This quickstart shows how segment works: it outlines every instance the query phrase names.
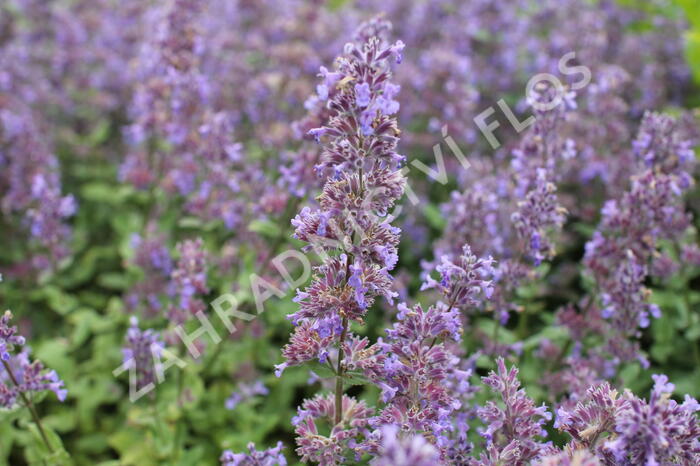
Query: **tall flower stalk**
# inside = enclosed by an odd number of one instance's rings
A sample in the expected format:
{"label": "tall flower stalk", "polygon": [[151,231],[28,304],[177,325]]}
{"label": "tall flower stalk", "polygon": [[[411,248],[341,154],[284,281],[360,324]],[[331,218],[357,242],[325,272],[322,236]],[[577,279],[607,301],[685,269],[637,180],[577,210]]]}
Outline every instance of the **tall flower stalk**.
{"label": "tall flower stalk", "polygon": [[344,395],[344,378],[353,376],[348,363],[349,342],[359,340],[351,333],[351,322],[363,323],[363,318],[379,295],[391,301],[397,294],[391,290],[392,278],[390,274],[398,259],[399,230],[390,224],[389,210],[403,193],[405,180],[399,169],[404,157],[396,153],[399,133],[395,116],[400,104],[394,99],[400,88],[391,82],[390,58],[400,62],[403,43],[388,44],[384,38],[390,27],[385,21],[372,21],[359,29],[354,43],[346,44],[344,54],[337,59],[334,72],[321,67],[322,82],[317,87],[318,97],[326,100],[330,115],[327,125],[310,131],[323,146],[320,162],[315,168],[326,180],[316,208],[305,207],[292,221],[296,238],[308,243],[306,250],[313,249],[323,257],[323,263],[315,268],[311,284],[303,291],[298,291],[295,301],[299,303],[299,310],[289,316],[295,327],[291,340],[282,350],[286,361],[277,367],[278,376],[285,367],[315,361],[330,368],[336,377],[332,420],[336,430],[351,424],[352,420],[343,418],[343,412],[350,413],[344,406],[356,403]]}
{"label": "tall flower stalk", "polygon": [[0,360],[3,364],[0,368],[0,407],[7,409],[12,407],[19,401],[27,408],[48,451],[53,453],[54,449],[49,441],[39,416],[32,400],[32,394],[51,389],[60,401],[65,401],[67,391],[55,371],[45,371],[43,364],[39,361],[30,362],[28,349],[12,355],[15,346],[20,347],[25,344],[25,339],[17,333],[17,328],[9,325],[12,315],[10,311],[6,311],[0,319]]}
{"label": "tall flower stalk", "polygon": [[664,259],[658,250],[661,240],[680,241],[691,224],[691,217],[686,211],[683,195],[691,189],[694,183],[693,175],[694,152],[676,120],[664,114],[648,113],[643,118],[638,135],[632,145],[638,171],[630,178],[630,188],[618,199],[608,200],[601,210],[601,223],[586,246],[584,264],[593,278],[599,291],[600,315],[609,321],[613,331],[607,345],[610,353],[623,361],[638,359],[644,364],[648,364],[636,341],[640,335],[640,328],[649,327],[650,317],[660,317],[660,308],[649,301],[650,290],[644,284],[649,276],[657,275],[659,258]]}

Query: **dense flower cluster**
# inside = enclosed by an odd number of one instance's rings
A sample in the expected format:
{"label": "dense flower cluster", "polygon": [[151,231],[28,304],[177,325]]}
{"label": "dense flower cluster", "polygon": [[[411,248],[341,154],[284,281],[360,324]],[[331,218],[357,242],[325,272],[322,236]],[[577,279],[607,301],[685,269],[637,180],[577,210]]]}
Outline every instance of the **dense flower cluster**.
{"label": "dense flower cluster", "polygon": [[285,457],[281,452],[284,447],[281,441],[275,447],[260,451],[256,450],[255,443],[248,443],[248,453],[234,453],[229,450],[224,451],[220,458],[222,466],[286,466],[287,462]]}
{"label": "dense flower cluster", "polygon": [[150,329],[146,330],[140,330],[137,317],[131,317],[130,321],[130,325],[125,338],[125,345],[122,349],[123,360],[127,369],[134,371],[136,376],[134,389],[137,391],[156,383],[161,374],[158,375],[161,353],[165,346],[158,333]]}
{"label": "dense flower cluster", "polygon": [[[321,67],[322,84],[317,87],[319,100],[326,100],[330,115],[327,125],[308,131],[324,144],[317,170],[319,174],[329,176],[318,199],[319,209],[304,208],[292,222],[297,237],[324,254],[324,263],[316,268],[311,285],[304,291],[299,291],[295,300],[300,306],[299,311],[289,316],[296,328],[290,342],[283,350],[286,362],[278,366],[277,375],[286,366],[316,360],[320,363],[332,365],[337,378],[335,398],[316,398],[305,402],[295,422],[299,452],[303,458],[330,464],[338,463],[359,433],[358,429],[368,424],[369,409],[343,394],[343,377],[352,373],[355,367],[372,376],[375,365],[355,360],[364,353],[370,357],[377,349],[363,349],[367,341],[357,339],[348,328],[351,321],[363,322],[363,317],[378,295],[391,302],[396,293],[392,290],[389,272],[397,263],[398,229],[390,225],[388,211],[403,192],[404,177],[398,170],[404,158],[395,152],[399,133],[394,116],[400,107],[394,99],[400,88],[391,82],[390,57],[400,63],[403,43],[387,44],[385,37],[391,26],[383,21],[372,21],[360,28],[356,35],[357,41],[346,45],[344,55],[337,59],[335,72]],[[311,420],[326,417],[331,423],[331,435],[322,441],[317,436],[317,425]],[[330,257],[326,251],[341,250],[340,254]],[[337,357],[334,363],[328,358],[332,350]]]}
{"label": "dense flower cluster", "polygon": [[46,371],[41,361],[30,361],[28,348],[24,348],[21,352],[13,353],[16,346],[24,346],[25,339],[17,334],[17,328],[10,325],[12,314],[7,310],[0,319],[0,357],[2,361],[0,368],[0,406],[7,409],[12,408],[17,402],[27,403],[27,397],[31,398],[32,394],[49,390],[55,393],[59,401],[65,401],[68,392],[64,387],[64,383],[53,370]]}
{"label": "dense flower cluster", "polygon": [[161,313],[165,315],[176,325],[187,321],[195,314],[205,309],[205,304],[200,297],[208,293],[207,278],[208,259],[201,238],[181,241],[176,246],[178,256],[176,260],[164,244],[164,236],[150,233],[144,238],[137,234],[132,237],[131,242],[134,252],[131,262],[144,273],[143,278],[138,281],[130,291],[127,300],[134,310],[143,310],[145,315],[153,317]]}
{"label": "dense flower cluster", "polygon": [[460,341],[461,329],[459,313],[455,310],[451,311],[442,306],[432,306],[425,311],[418,305],[413,310],[399,304],[398,322],[387,331],[387,340],[379,344],[383,350],[383,379],[377,382],[382,389],[382,401],[386,403],[378,417],[378,423],[396,425],[404,432],[425,433],[442,438],[451,428],[451,413],[461,406],[447,381],[452,377],[457,377],[467,384],[468,372],[459,370],[459,360],[443,342],[436,343],[444,337]]}
{"label": "dense flower cluster", "polygon": [[[332,395],[318,395],[314,398],[305,400],[292,421],[297,438],[297,452],[303,461],[313,461],[325,466],[342,463],[347,460],[345,456],[347,449],[352,449],[369,423],[369,417],[372,412],[363,401],[358,401],[351,397],[343,394],[340,416],[336,414],[336,402]],[[330,431],[328,435],[322,435],[318,429],[323,426]],[[335,422],[337,418],[341,419],[340,423]]]}
{"label": "dense flower cluster", "polygon": [[15,345],[20,346],[24,345],[25,341],[21,335],[16,335],[17,331],[16,327],[10,325],[10,321],[12,318],[12,314],[7,310],[0,319],[0,359],[7,361],[10,359],[10,351],[12,351]]}
{"label": "dense flower cluster", "polygon": [[648,401],[641,399],[630,393],[624,394],[624,402],[616,410],[615,428],[612,440],[606,442],[605,448],[611,451],[617,462],[624,464],[627,460],[632,464],[697,464],[700,459],[700,424],[695,413],[700,410],[700,406],[696,400],[686,395],[684,402],[680,404],[669,398],[675,388],[664,375],[653,375],[654,385]]}
{"label": "dense flower cluster", "polygon": [[657,250],[659,241],[665,239],[680,239],[690,225],[690,219],[684,208],[682,194],[693,185],[692,170],[694,154],[675,120],[665,115],[649,113],[644,117],[637,137],[633,144],[638,170],[630,179],[630,189],[619,198],[607,201],[603,207],[600,226],[586,246],[585,263],[596,280],[602,306],[602,317],[610,320],[615,329],[615,336],[609,344],[611,353],[625,361],[638,356],[636,351],[623,339],[638,336],[638,327],[648,327],[650,316],[659,317],[660,311],[657,306],[648,302],[649,291],[645,286],[645,281],[652,271],[647,265],[660,254]]}
{"label": "dense flower cluster", "polygon": [[398,427],[391,425],[387,425],[382,430],[382,442],[379,455],[371,462],[372,466],[385,466],[404,465],[427,466],[438,464],[439,460],[439,454],[435,447],[420,435],[401,438]]}
{"label": "dense flower cluster", "polygon": [[403,303],[398,305],[397,322],[386,330],[386,339],[378,344],[382,351],[378,357],[383,367],[379,379],[373,380],[382,390],[382,400],[385,404],[373,424],[397,426],[401,431],[420,438],[424,435],[435,444],[442,460],[460,462],[465,460],[472,447],[466,436],[469,427],[466,420],[471,414],[468,404],[474,391],[469,381],[473,371],[468,362],[460,360],[463,327],[461,315],[490,297],[491,283],[488,279],[491,271],[491,261],[479,259],[471,253],[469,246],[465,245],[462,254],[454,264],[445,257],[437,269],[441,276],[440,283],[428,276],[423,288],[438,288],[447,303],[439,302],[424,311],[420,305],[410,308]]}
{"label": "dense flower cluster", "polygon": [[57,263],[68,255],[68,241],[70,237],[70,230],[65,221],[75,213],[76,203],[72,195],[62,196],[57,159],[43,135],[38,121],[30,108],[18,102],[11,96],[0,92],[0,174],[0,209],[8,216],[24,216],[21,222],[25,230],[29,232],[33,241],[40,247],[32,261],[31,266],[37,269],[56,267]]}
{"label": "dense flower cluster", "polygon": [[[351,321],[362,322],[364,315],[378,295],[390,300],[394,297],[389,272],[396,264],[398,237],[398,230],[389,224],[385,215],[403,191],[404,179],[397,169],[403,158],[395,152],[399,132],[394,116],[399,105],[393,99],[398,89],[390,80],[389,58],[393,56],[399,59],[403,44],[386,45],[378,36],[370,36],[355,44],[349,43],[345,49],[346,54],[338,59],[336,72],[321,68],[322,83],[319,87],[319,98],[326,97],[332,114],[327,125],[310,131],[325,142],[317,172],[330,174],[318,199],[319,209],[304,208],[291,223],[295,228],[295,236],[321,252],[341,249],[342,253],[334,256],[325,255],[324,263],[316,269],[311,285],[304,291],[299,291],[295,300],[301,305],[299,311],[289,316],[296,326],[295,335],[283,351],[287,360],[282,367],[316,359],[325,364],[329,348],[337,343],[342,347],[344,341],[351,336],[347,328]],[[358,37],[368,33],[360,31]]]}
{"label": "dense flower cluster", "polygon": [[551,420],[552,416],[547,410],[546,406],[536,407],[534,403],[520,386],[518,378],[518,371],[516,367],[507,368],[502,357],[497,361],[497,371],[484,378],[483,382],[499,395],[503,404],[503,408],[491,401],[478,410],[478,416],[487,426],[482,433],[487,442],[487,452],[473,464],[487,465],[503,463],[518,465],[523,465],[532,460],[552,452],[553,448],[550,443],[543,443],[538,437],[546,437],[546,432],[543,428],[545,422]]}
{"label": "dense flower cluster", "polygon": [[[124,132],[133,148],[121,168],[121,177],[140,188],[148,188],[157,181],[167,193],[185,196],[185,210],[207,221],[221,220],[229,230],[239,226],[246,212],[243,192],[250,186],[263,186],[261,175],[254,164],[244,158],[242,145],[234,141],[233,115],[215,106],[213,84],[204,73],[201,24],[203,5],[198,1],[180,0],[155,6],[150,13],[153,36],[145,44],[138,58],[137,78],[140,83],[134,94],[131,110],[134,122]],[[168,147],[162,147],[157,138],[167,141]],[[246,191],[246,196],[257,196],[252,191]]]}
{"label": "dense flower cluster", "polygon": [[648,402],[627,391],[622,397],[606,382],[591,387],[581,401],[571,410],[563,408],[559,410],[555,425],[573,438],[567,447],[568,452],[591,451],[602,464],[696,464],[700,458],[700,425],[695,414],[700,408],[696,400],[686,395],[684,402],[680,404],[670,398],[675,386],[663,375],[653,375],[654,385]]}
{"label": "dense flower cluster", "polygon": [[173,267],[173,260],[162,235],[148,234],[144,237],[135,233],[131,238],[131,245],[134,251],[134,255],[131,262],[143,272],[143,279],[134,285],[130,290],[126,300],[130,307],[135,310],[143,309],[145,314],[150,316],[158,315],[163,309],[162,296],[163,292],[172,296],[173,292],[169,282]]}
{"label": "dense flower cluster", "polygon": [[252,383],[248,383],[242,382],[238,384],[237,388],[226,400],[225,405],[226,409],[233,410],[241,403],[250,399],[258,395],[266,395],[270,392],[260,379]]}
{"label": "dense flower cluster", "polygon": [[188,240],[178,244],[177,248],[180,256],[171,275],[176,298],[169,312],[170,320],[177,323],[182,323],[194,314],[203,311],[206,307],[203,301],[197,298],[197,295],[203,295],[208,293],[206,274],[207,262],[202,240],[198,239]]}

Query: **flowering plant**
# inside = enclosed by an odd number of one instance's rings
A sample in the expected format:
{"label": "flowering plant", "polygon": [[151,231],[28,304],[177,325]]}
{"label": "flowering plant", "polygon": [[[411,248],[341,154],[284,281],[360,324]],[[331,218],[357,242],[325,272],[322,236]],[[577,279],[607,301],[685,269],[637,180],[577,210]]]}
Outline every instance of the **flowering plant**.
{"label": "flowering plant", "polygon": [[700,465],[700,349],[697,155],[700,144],[696,45],[697,9],[688,1],[566,0],[546,1],[246,0],[8,0],[0,4],[0,303],[13,311],[0,315],[0,464],[75,465],[284,465],[288,464],[453,465]]}

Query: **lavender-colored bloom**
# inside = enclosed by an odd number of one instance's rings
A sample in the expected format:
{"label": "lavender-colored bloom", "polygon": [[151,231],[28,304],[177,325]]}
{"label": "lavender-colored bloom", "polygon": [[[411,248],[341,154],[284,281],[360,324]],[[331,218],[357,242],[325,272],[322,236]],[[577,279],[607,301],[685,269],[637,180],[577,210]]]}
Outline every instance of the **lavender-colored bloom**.
{"label": "lavender-colored bloom", "polygon": [[221,466],[286,466],[287,462],[285,457],[282,452],[284,448],[283,442],[278,442],[276,446],[265,450],[260,451],[256,450],[255,444],[251,441],[248,445],[248,453],[234,453],[229,450],[223,452],[220,458]]}
{"label": "lavender-colored bloom", "polygon": [[553,109],[546,109],[559,95],[556,89],[551,86],[541,86],[533,88],[533,95],[527,96],[534,109],[536,119],[532,127],[524,136],[518,147],[513,153],[511,164],[516,182],[517,210],[512,214],[511,218],[520,239],[526,247],[520,249],[529,255],[538,266],[542,260],[553,257],[553,246],[549,238],[551,232],[561,229],[565,220],[567,210],[559,203],[555,184],[556,178],[555,169],[561,162],[571,158],[569,154],[572,142],[561,135],[561,126],[571,105],[565,104],[566,100]]}
{"label": "lavender-colored bloom", "polygon": [[584,262],[597,284],[603,309],[602,316],[610,320],[615,333],[608,344],[608,350],[623,361],[640,357],[634,343],[626,340],[638,336],[638,328],[649,326],[649,315],[658,316],[658,308],[648,303],[649,290],[643,285],[649,273],[647,265],[657,254],[657,245],[660,239],[679,240],[689,225],[689,217],[683,206],[682,195],[694,183],[691,174],[693,160],[688,155],[688,144],[683,141],[676,121],[667,116],[650,113],[644,116],[634,147],[639,170],[630,180],[631,185],[620,199],[611,199],[603,206],[601,223],[586,247]]}
{"label": "lavender-colored bloom", "polygon": [[370,102],[371,97],[369,84],[367,83],[355,84],[356,103],[358,107],[363,108],[368,106]]}
{"label": "lavender-colored bloom", "polygon": [[282,187],[290,191],[292,195],[301,198],[308,192],[319,185],[319,178],[314,168],[318,162],[319,152],[316,146],[312,147],[307,142],[297,152],[290,152],[286,151],[282,153],[282,158],[285,163],[279,169],[281,176],[278,182]]}
{"label": "lavender-colored bloom", "polygon": [[[428,435],[439,451],[441,460],[447,462],[464,462],[472,447],[465,434],[469,427],[466,420],[473,414],[467,404],[475,389],[468,383],[472,373],[471,360],[461,361],[460,344],[463,330],[459,308],[455,305],[459,300],[462,304],[473,299],[482,287],[488,287],[488,283],[477,276],[481,267],[487,267],[488,262],[480,260],[471,254],[467,246],[458,264],[443,263],[441,274],[452,282],[443,281],[440,287],[445,297],[450,300],[451,306],[440,302],[424,311],[419,304],[412,309],[402,303],[398,307],[397,322],[386,331],[387,338],[377,344],[382,350],[375,358],[379,367],[372,372],[365,371],[366,376],[382,390],[382,400],[386,405],[372,422],[376,426],[386,424],[394,425],[412,435]],[[370,439],[367,444],[371,451],[373,443]]]}
{"label": "lavender-colored bloom", "polygon": [[[333,396],[325,396],[319,395],[314,398],[305,400],[292,422],[295,427],[296,439],[298,447],[296,451],[303,461],[313,461],[325,466],[346,462],[345,452],[357,445],[356,441],[367,426],[371,411],[366,405],[364,401],[357,401],[351,397],[344,395],[342,401],[342,423],[333,425],[335,415],[335,404]],[[319,421],[329,422],[333,426],[328,435],[321,434],[317,425]]]}
{"label": "lavender-colored bloom", "polygon": [[599,443],[604,436],[613,430],[616,419],[616,413],[625,406],[626,400],[618,397],[618,393],[606,382],[598,385],[590,387],[583,398],[579,401],[573,409],[560,408],[557,412],[556,420],[554,426],[569,434],[573,438],[572,447],[577,448],[585,448],[596,453],[602,448]]}
{"label": "lavender-colored bloom", "polygon": [[[317,360],[324,363],[327,359],[332,340],[331,334],[334,330],[318,332],[318,328],[313,328],[314,324],[307,320],[300,323],[295,329],[288,344],[284,346],[282,353],[285,358],[285,362],[275,366],[275,373],[277,377],[280,377],[284,369],[289,366],[298,365],[311,361]],[[337,329],[339,322],[336,322]]]}
{"label": "lavender-colored bloom", "polygon": [[354,338],[347,328],[350,321],[360,322],[377,297],[382,296],[391,302],[396,293],[391,289],[392,278],[389,272],[396,264],[399,231],[386,221],[387,212],[402,194],[405,181],[398,168],[403,159],[396,151],[399,133],[393,113],[386,102],[380,102],[380,97],[391,100],[399,90],[390,83],[391,71],[388,59],[394,52],[384,39],[385,29],[376,32],[373,22],[362,26],[357,34],[358,42],[346,44],[345,54],[336,60],[336,70],[332,74],[322,67],[320,74],[328,88],[328,114],[325,127],[310,132],[322,143],[323,148],[316,171],[327,177],[316,209],[305,207],[292,221],[296,238],[309,243],[307,249],[341,252],[332,256],[326,256],[322,265],[315,267],[312,282],[304,291],[299,290],[295,299],[300,309],[289,316],[296,328],[290,342],[282,351],[287,361],[277,366],[278,375],[288,366],[316,359],[325,364],[333,346],[343,345]]}
{"label": "lavender-colored bloom", "polygon": [[62,259],[68,255],[68,242],[70,238],[70,230],[65,221],[76,212],[76,202],[72,195],[62,196],[57,157],[50,151],[50,142],[32,110],[9,97],[0,94],[0,174],[0,211],[7,216],[17,213],[24,217],[22,227],[28,231],[32,242],[40,247],[31,258],[35,269],[53,268]]}
{"label": "lavender-colored bloom", "polygon": [[650,465],[673,464],[693,465],[700,463],[700,426],[696,413],[700,408],[696,400],[686,395],[684,402],[680,404],[670,398],[674,388],[665,375],[653,375],[654,385],[648,401],[639,398],[629,392],[624,395],[625,403],[619,406],[615,414],[615,436],[605,444],[605,448],[611,452],[619,464],[639,464]]}
{"label": "lavender-colored bloom", "polygon": [[125,337],[125,345],[122,350],[124,365],[136,374],[136,384],[135,389],[139,391],[150,384],[157,384],[157,372],[161,370],[158,366],[160,362],[161,353],[165,346],[158,333],[151,329],[141,330],[138,325],[138,319],[132,316],[130,319],[130,325]]}
{"label": "lavender-colored bloom", "polygon": [[229,410],[233,410],[241,403],[253,398],[258,395],[266,395],[270,392],[260,379],[252,383],[247,383],[243,382],[239,383],[237,387],[225,401],[225,407]]}
{"label": "lavender-colored bloom", "polygon": [[493,258],[479,259],[473,254],[469,245],[464,245],[462,254],[453,263],[448,256],[443,256],[441,264],[435,267],[440,276],[439,282],[428,276],[421,289],[423,290],[433,288],[440,290],[450,305],[462,308],[476,306],[480,300],[491,298],[493,287],[491,280],[493,274]]}
{"label": "lavender-colored bloom", "polygon": [[23,346],[26,340],[21,335],[17,335],[17,327],[9,325],[12,315],[8,309],[0,319],[0,359],[6,361],[10,360],[10,353],[13,349],[15,345],[19,346]]}
{"label": "lavender-colored bloom", "polygon": [[378,356],[381,369],[379,377],[373,380],[382,390],[383,400],[386,404],[373,422],[377,426],[392,424],[399,426],[403,432],[419,433],[428,432],[435,436],[441,437],[451,430],[450,414],[461,406],[457,396],[458,392],[452,390],[450,379],[457,376],[469,377],[459,369],[459,359],[442,339],[460,340],[462,331],[459,313],[456,309],[448,310],[445,305],[432,306],[425,311],[418,305],[411,309],[399,304],[399,321],[386,331],[387,339],[379,343],[382,353]]}
{"label": "lavender-colored bloom", "polygon": [[[481,434],[487,441],[488,451],[486,455],[482,454],[482,464],[492,464],[488,461],[496,461],[504,458],[506,453],[509,458],[509,464],[523,465],[534,459],[552,452],[551,444],[539,441],[537,437],[546,437],[546,431],[542,428],[545,422],[551,420],[552,416],[547,410],[546,406],[536,407],[533,401],[528,397],[517,378],[518,370],[515,366],[507,369],[503,358],[497,358],[497,372],[491,372],[488,377],[483,378],[483,382],[500,396],[503,407],[491,401],[478,410],[478,416],[487,426]],[[493,457],[494,453],[498,456]]]}
{"label": "lavender-colored bloom", "polygon": [[533,466],[601,466],[604,464],[594,454],[587,450],[583,449],[579,449],[572,452],[565,451],[558,454],[545,457],[533,463]]}
{"label": "lavender-colored bloom", "polygon": [[700,247],[696,244],[688,244],[683,246],[681,252],[681,262],[684,264],[688,264],[694,267],[700,267]]}
{"label": "lavender-colored bloom", "polygon": [[16,327],[8,325],[13,315],[7,310],[0,319],[0,358],[3,362],[0,366],[0,406],[7,409],[12,408],[22,396],[27,396],[47,390],[53,391],[60,402],[64,402],[68,392],[64,387],[64,383],[53,370],[46,371],[41,361],[30,361],[29,356],[30,352],[28,348],[24,348],[20,353],[12,354],[15,349],[24,345],[25,341],[23,337],[18,335]]}
{"label": "lavender-colored bloom", "polygon": [[556,186],[547,179],[547,173],[545,169],[539,169],[536,183],[534,188],[528,192],[524,200],[518,203],[518,211],[513,213],[512,220],[520,237],[527,245],[526,249],[537,265],[547,258],[551,258],[554,254],[553,246],[547,238],[549,230],[556,230],[561,228],[565,220],[566,210],[557,203]]}
{"label": "lavender-colored bloom", "polygon": [[11,355],[10,359],[6,362],[17,382],[17,386],[9,374],[4,366],[0,366],[0,406],[6,408],[10,408],[15,404],[22,393],[29,395],[47,390],[54,392],[58,400],[62,402],[65,401],[68,391],[64,388],[64,383],[53,370],[46,371],[43,365],[40,361],[30,361],[28,348],[15,355]]}
{"label": "lavender-colored bloom", "polygon": [[129,262],[138,268],[143,272],[143,277],[130,288],[125,300],[133,310],[144,310],[146,316],[155,316],[163,313],[163,302],[174,293],[170,278],[173,267],[173,262],[170,252],[165,243],[165,237],[151,232],[152,228],[148,227],[146,235],[133,234],[131,240],[131,245],[134,250],[133,257]]}
{"label": "lavender-colored bloom", "polygon": [[440,455],[437,449],[421,435],[415,435],[402,437],[397,426],[392,425],[388,425],[381,428],[381,444],[379,456],[373,458],[370,464],[374,466],[433,466],[440,463]]}
{"label": "lavender-colored bloom", "polygon": [[193,240],[187,240],[178,244],[177,248],[180,255],[176,266],[171,275],[177,301],[171,307],[169,313],[170,317],[174,322],[183,323],[193,315],[204,310],[207,305],[197,296],[209,293],[206,276],[207,264],[207,258],[201,238]]}

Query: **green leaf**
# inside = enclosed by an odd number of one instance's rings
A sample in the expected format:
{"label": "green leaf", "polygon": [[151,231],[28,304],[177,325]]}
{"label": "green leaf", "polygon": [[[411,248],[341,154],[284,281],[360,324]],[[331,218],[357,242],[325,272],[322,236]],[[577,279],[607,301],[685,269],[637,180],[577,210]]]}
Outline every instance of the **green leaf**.
{"label": "green leaf", "polygon": [[439,208],[433,204],[427,203],[423,209],[423,213],[430,226],[438,230],[443,230],[447,222]]}
{"label": "green leaf", "polygon": [[332,378],[336,377],[336,372],[330,368],[326,363],[326,365],[322,364],[317,361],[312,362],[314,363],[309,363],[308,366],[309,370],[313,371],[315,374],[321,378]]}
{"label": "green leaf", "polygon": [[100,119],[97,123],[92,130],[88,134],[85,138],[85,142],[89,145],[93,147],[100,145],[108,139],[110,135],[110,121],[107,119]]}
{"label": "green leaf", "polygon": [[255,219],[248,225],[248,229],[252,232],[257,233],[272,238],[277,238],[282,235],[282,231],[278,224],[271,221],[267,219]]}
{"label": "green leaf", "polygon": [[362,373],[358,371],[348,372],[343,375],[343,380],[345,384],[350,385],[365,385],[370,383],[370,380],[366,377]]}
{"label": "green leaf", "polygon": [[178,226],[182,228],[194,228],[192,229],[200,228],[204,225],[200,218],[188,216],[181,218],[178,222]]}
{"label": "green leaf", "polygon": [[54,286],[47,286],[43,288],[43,292],[48,302],[50,308],[63,316],[67,314],[77,307],[78,302],[76,298],[66,293]]}
{"label": "green leaf", "polygon": [[347,0],[329,0],[328,2],[328,6],[330,10],[337,10],[339,9],[349,1]]}
{"label": "green leaf", "polygon": [[125,274],[115,272],[111,273],[104,273],[99,276],[97,280],[98,284],[103,287],[108,289],[117,290],[125,290],[128,286],[128,280]]}
{"label": "green leaf", "polygon": [[546,339],[554,342],[558,341],[562,341],[566,339],[568,335],[568,331],[563,326],[549,326],[551,327],[546,327],[540,332],[528,338],[523,341],[523,350],[527,351],[538,347],[542,341]]}
{"label": "green leaf", "polygon": [[46,437],[46,441],[35,424],[31,423],[28,427],[32,434],[30,444],[26,450],[26,459],[30,465],[37,465],[68,466],[72,464],[70,456],[64,448],[61,438],[51,429],[43,425],[43,430]]}

